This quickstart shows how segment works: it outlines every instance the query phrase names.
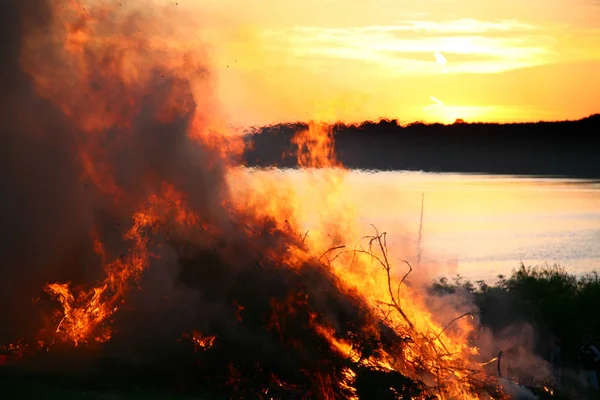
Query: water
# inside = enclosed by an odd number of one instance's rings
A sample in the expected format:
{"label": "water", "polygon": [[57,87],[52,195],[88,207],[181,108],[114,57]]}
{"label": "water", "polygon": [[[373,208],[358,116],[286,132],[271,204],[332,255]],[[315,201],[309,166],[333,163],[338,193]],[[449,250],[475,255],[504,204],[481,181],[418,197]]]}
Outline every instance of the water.
{"label": "water", "polygon": [[[467,278],[494,281],[499,274],[508,274],[522,262],[526,265],[559,264],[570,272],[578,274],[600,269],[600,183],[573,179],[407,172],[383,172],[349,171],[340,175],[325,171],[278,170],[258,173],[279,182],[285,178],[296,186],[298,202],[311,205],[314,210],[327,210],[324,202],[335,203],[348,208],[347,213],[365,234],[370,233],[369,223],[388,233],[394,251],[411,254],[396,254],[397,257],[414,257],[417,252],[417,239],[419,230],[422,194],[424,194],[424,208],[421,245],[423,262],[434,276],[462,275]],[[332,197],[332,184],[335,189]]]}

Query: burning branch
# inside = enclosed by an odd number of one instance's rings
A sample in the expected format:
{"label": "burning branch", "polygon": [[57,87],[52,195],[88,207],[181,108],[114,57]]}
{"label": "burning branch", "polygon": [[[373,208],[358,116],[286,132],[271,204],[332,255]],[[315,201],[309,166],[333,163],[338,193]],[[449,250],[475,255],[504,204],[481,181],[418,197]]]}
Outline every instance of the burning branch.
{"label": "burning branch", "polygon": [[[411,330],[414,330],[414,326],[402,308],[399,301],[400,297],[400,289],[406,279],[413,269],[410,263],[405,260],[400,260],[407,265],[409,269],[403,276],[397,288],[397,294],[394,295],[392,287],[392,278],[391,274],[392,268],[389,262],[386,237],[386,231],[380,234],[375,226],[371,225],[375,230],[376,234],[372,236],[365,236],[361,240],[368,240],[368,251],[362,247],[336,253],[338,254],[327,262],[331,263],[343,254],[351,253],[356,254],[364,254],[377,261],[385,271],[387,276],[388,290],[390,297],[390,302],[381,304],[394,308],[402,317]],[[376,255],[373,250],[374,243],[380,251],[381,256]],[[328,250],[324,255],[337,249],[345,248],[345,246],[338,246]]]}
{"label": "burning branch", "polygon": [[319,258],[319,261],[323,259],[323,258],[327,259],[328,265],[329,267],[331,264],[331,262],[335,260],[336,257],[337,259],[337,254],[331,261],[327,256],[327,254],[336,250],[342,249],[345,248],[345,245],[341,245],[339,246],[333,247],[324,252]]}
{"label": "burning branch", "polygon": [[435,339],[439,339],[442,334],[455,322],[459,320],[468,316],[468,317],[475,318],[473,314],[469,312],[466,313],[461,315],[453,319],[436,335]]}
{"label": "burning branch", "polygon": [[[437,385],[433,386],[429,385],[429,389],[439,391],[438,397],[444,398],[449,385],[463,385],[470,390],[485,387],[492,378],[483,371],[483,366],[490,363],[480,363],[469,360],[470,355],[463,353],[462,347],[458,347],[454,344],[450,348],[445,342],[448,329],[457,322],[467,317],[474,319],[474,315],[470,313],[465,313],[452,319],[445,325],[437,329],[421,329],[408,316],[404,308],[401,291],[413,269],[411,263],[406,260],[398,261],[407,265],[407,269],[395,284],[393,270],[388,253],[386,232],[380,233],[374,225],[375,234],[363,237],[357,244],[354,249],[343,250],[344,246],[335,247],[330,249],[321,256],[320,260],[324,258],[329,266],[344,254],[359,255],[365,255],[378,264],[385,272],[388,300],[376,300],[373,307],[379,311],[382,318],[382,323],[393,320],[392,313],[396,312],[404,323],[394,328],[404,344],[403,357],[397,361],[409,365],[412,371],[422,371],[415,375],[411,375],[423,383],[427,375],[432,376],[437,381]],[[332,257],[326,255],[337,249],[341,250]],[[380,306],[388,307],[387,311]]]}
{"label": "burning branch", "polygon": [[305,234],[303,236],[301,243],[304,244],[306,240],[306,238],[307,238],[310,231],[311,230],[307,230]]}

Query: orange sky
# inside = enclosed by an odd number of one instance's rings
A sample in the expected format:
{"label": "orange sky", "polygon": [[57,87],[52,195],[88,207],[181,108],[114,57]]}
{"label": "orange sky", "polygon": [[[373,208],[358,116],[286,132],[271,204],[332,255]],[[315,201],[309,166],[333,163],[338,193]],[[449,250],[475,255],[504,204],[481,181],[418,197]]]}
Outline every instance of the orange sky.
{"label": "orange sky", "polygon": [[458,118],[473,121],[516,121],[574,119],[600,112],[600,0],[505,0],[501,1],[471,0],[179,0],[177,7],[196,21],[209,48],[210,57],[218,78],[218,93],[230,121],[236,125],[255,125],[313,118],[332,118],[351,121],[389,117],[408,122],[416,120],[451,122]]}

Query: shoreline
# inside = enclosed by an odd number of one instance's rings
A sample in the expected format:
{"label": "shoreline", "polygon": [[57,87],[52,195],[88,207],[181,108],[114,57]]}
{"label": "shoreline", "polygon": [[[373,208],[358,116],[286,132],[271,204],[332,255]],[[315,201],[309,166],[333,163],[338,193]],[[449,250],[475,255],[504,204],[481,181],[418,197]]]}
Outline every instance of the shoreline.
{"label": "shoreline", "polygon": [[[403,126],[396,121],[384,120],[351,125],[339,124],[331,125],[331,137],[334,143],[335,155],[345,168],[353,169],[386,171],[400,170],[449,173],[561,177],[600,180],[600,165],[596,161],[597,155],[596,132],[600,131],[600,114],[575,121],[503,124],[463,123],[449,125],[416,123]],[[297,147],[291,140],[297,132],[309,126],[303,123],[290,123],[251,129],[246,132],[245,139],[248,146],[244,152],[242,164],[252,167],[297,167]]]}

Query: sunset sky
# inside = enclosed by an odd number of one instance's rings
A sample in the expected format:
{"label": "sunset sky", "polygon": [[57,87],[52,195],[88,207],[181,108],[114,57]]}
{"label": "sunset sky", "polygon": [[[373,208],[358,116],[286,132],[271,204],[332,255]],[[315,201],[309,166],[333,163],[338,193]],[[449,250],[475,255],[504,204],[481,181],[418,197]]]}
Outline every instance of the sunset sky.
{"label": "sunset sky", "polygon": [[386,117],[408,122],[417,120],[451,122],[458,118],[473,121],[516,121],[574,119],[600,112],[600,0],[489,1],[481,0],[181,0],[177,4],[202,24],[211,59],[219,79],[217,88],[225,110],[234,124],[253,125],[314,118],[330,118],[353,121]]}

